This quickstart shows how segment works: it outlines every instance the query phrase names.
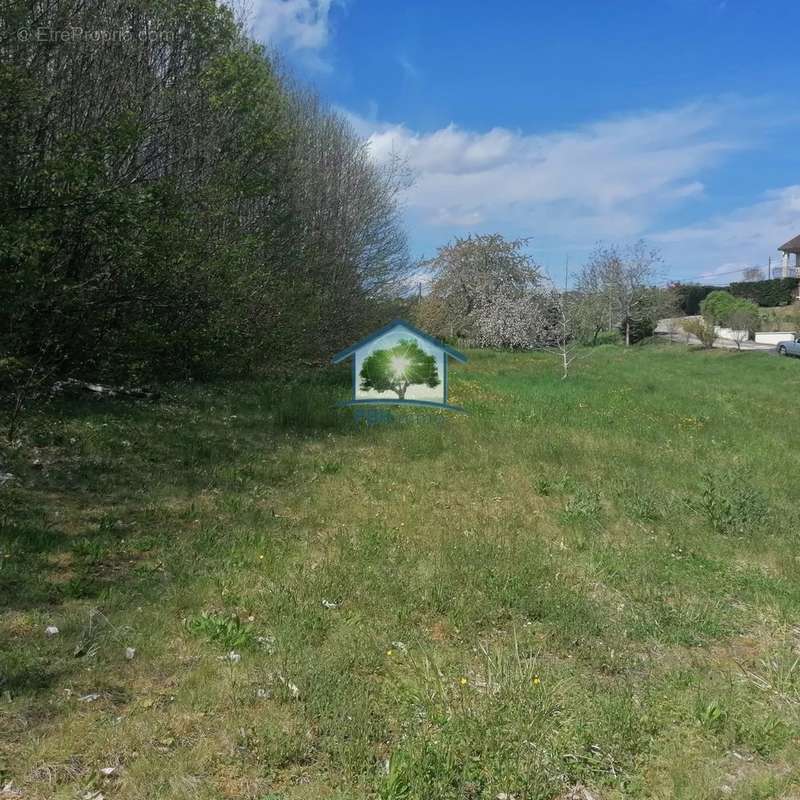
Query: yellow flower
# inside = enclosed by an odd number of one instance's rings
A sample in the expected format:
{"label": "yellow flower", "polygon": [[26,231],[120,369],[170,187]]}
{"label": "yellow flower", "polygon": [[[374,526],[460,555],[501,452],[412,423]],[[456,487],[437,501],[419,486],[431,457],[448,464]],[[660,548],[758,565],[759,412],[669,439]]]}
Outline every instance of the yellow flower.
{"label": "yellow flower", "polygon": [[467,678],[462,676],[459,681],[462,686],[467,685],[468,681],[468,679]]}
{"label": "yellow flower", "polygon": [[390,649],[386,651],[386,655],[388,656],[392,656],[394,653],[394,651]]}
{"label": "yellow flower", "polygon": [[259,554],[259,559],[262,560],[264,559],[264,555],[262,553],[260,556]]}
{"label": "yellow flower", "polygon": [[538,675],[535,675],[532,679],[533,686],[534,685],[538,685],[541,683],[540,679]]}

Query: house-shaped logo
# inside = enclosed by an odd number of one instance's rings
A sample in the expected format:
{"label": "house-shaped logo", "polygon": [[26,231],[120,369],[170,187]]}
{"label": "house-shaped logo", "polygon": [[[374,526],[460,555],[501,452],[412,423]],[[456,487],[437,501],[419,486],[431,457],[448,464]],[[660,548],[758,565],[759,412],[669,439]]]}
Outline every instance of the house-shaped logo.
{"label": "house-shaped logo", "polygon": [[402,320],[396,320],[367,337],[336,354],[331,361],[335,364],[352,357],[352,398],[343,405],[384,404],[431,406],[462,410],[448,403],[448,359],[452,358],[462,363],[467,361],[467,357]]}

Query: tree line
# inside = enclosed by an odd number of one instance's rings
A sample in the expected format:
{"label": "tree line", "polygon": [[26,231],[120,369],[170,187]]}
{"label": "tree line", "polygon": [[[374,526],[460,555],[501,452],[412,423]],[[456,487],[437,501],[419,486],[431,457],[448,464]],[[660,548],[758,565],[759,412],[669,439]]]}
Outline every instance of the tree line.
{"label": "tree line", "polygon": [[211,0],[10,0],[0,12],[0,379],[5,385],[70,376],[98,380],[141,381],[241,372],[290,359],[317,362],[385,319],[411,266],[396,197],[407,179],[401,163],[377,166],[347,121],[294,81],[245,31],[230,9]]}

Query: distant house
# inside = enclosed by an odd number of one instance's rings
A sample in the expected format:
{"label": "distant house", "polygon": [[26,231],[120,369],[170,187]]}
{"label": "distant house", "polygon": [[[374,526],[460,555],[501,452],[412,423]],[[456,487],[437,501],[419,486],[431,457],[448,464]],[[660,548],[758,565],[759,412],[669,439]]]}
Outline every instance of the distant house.
{"label": "distant house", "polygon": [[[782,252],[782,268],[781,277],[800,277],[800,234],[779,247],[778,250]],[[790,266],[790,258],[792,254],[794,257],[794,264]]]}

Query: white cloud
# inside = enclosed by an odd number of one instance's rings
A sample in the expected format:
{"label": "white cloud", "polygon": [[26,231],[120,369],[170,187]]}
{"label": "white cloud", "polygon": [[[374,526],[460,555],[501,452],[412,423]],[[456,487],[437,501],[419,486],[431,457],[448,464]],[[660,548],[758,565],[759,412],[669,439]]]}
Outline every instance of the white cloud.
{"label": "white cloud", "polygon": [[327,45],[329,37],[329,16],[333,0],[251,0],[248,11],[254,35],[262,41],[275,45],[286,46],[293,50],[319,50]]}
{"label": "white cloud", "polygon": [[754,206],[712,218],[701,224],[665,231],[663,221],[668,211],[687,210],[705,195],[705,175],[739,152],[756,145],[765,131],[756,128],[748,111],[755,104],[739,101],[700,102],[677,108],[613,118],[565,130],[531,135],[499,127],[483,132],[470,131],[453,124],[431,132],[417,132],[402,124],[387,124],[349,115],[357,130],[367,138],[374,158],[381,163],[394,154],[405,156],[417,180],[404,197],[416,238],[443,242],[456,233],[493,229],[510,235],[532,235],[534,253],[557,264],[570,252],[578,262],[599,239],[621,241],[644,237],[663,248],[668,274],[722,273],[753,264],[764,264],[780,243],[800,232],[800,187],[792,186],[766,193]]}
{"label": "white cloud", "polygon": [[[543,223],[552,233],[579,223],[589,238],[636,235],[647,228],[659,210],[704,192],[698,174],[719,162],[728,153],[746,145],[723,129],[726,108],[696,104],[672,110],[634,115],[552,133],[532,135],[497,127],[482,133],[465,130],[453,124],[430,133],[418,133],[403,125],[373,124],[368,143],[376,160],[383,161],[392,153],[404,155],[417,178],[406,199],[410,207],[422,211],[431,224],[465,227],[502,222],[527,226]],[[370,125],[366,120],[356,120],[357,128],[368,132]]]}
{"label": "white cloud", "polygon": [[766,267],[771,256],[773,267],[781,263],[777,247],[800,233],[800,184],[768,191],[754,204],[736,209],[729,213],[715,216],[704,222],[662,232],[651,238],[668,253],[681,253],[681,263],[706,270],[700,273],[705,277],[723,275],[730,280],[738,280],[734,272],[750,266]]}

